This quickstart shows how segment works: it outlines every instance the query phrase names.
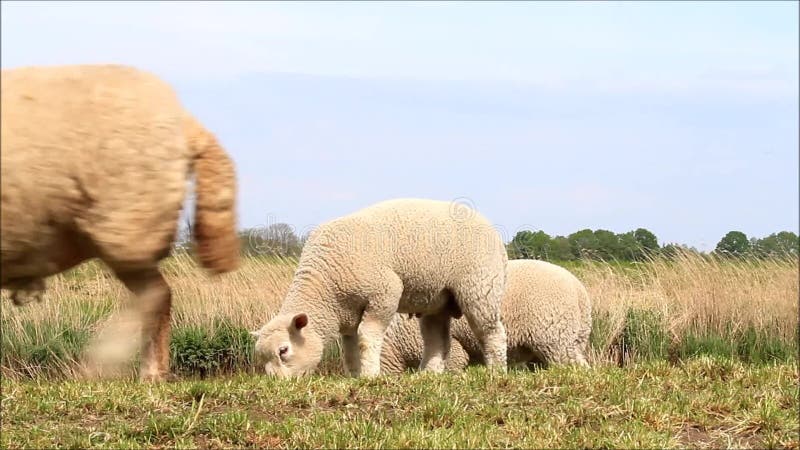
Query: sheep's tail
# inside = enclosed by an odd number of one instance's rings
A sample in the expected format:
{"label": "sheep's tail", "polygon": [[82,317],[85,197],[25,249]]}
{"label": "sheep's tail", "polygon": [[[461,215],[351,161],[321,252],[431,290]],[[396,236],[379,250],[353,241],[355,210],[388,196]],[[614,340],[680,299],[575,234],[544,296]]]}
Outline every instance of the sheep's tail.
{"label": "sheep's tail", "polygon": [[237,233],[236,214],[236,198],[237,192],[235,168],[233,162],[214,136],[192,117],[186,117],[186,133],[187,141],[194,158],[195,190],[196,196],[194,229],[192,234],[197,245],[197,256],[202,266],[215,274],[233,271],[238,268],[240,255],[240,245]]}

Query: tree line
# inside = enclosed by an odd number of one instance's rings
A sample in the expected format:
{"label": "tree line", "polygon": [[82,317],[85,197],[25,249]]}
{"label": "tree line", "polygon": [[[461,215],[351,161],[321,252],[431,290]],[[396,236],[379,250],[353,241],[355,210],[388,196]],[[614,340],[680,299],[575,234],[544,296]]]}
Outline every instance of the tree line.
{"label": "tree line", "polygon": [[[553,261],[565,261],[581,259],[630,261],[639,261],[658,255],[670,257],[675,255],[679,250],[702,253],[695,248],[680,244],[672,243],[661,246],[655,234],[644,228],[618,234],[602,229],[584,229],[566,236],[556,236],[552,237],[543,231],[519,231],[507,246],[509,257],[513,259],[537,259]],[[762,238],[749,238],[742,231],[731,231],[720,239],[712,254],[728,257],[756,257],[760,258],[796,256],[800,255],[800,239],[794,232],[784,231],[774,233]]]}
{"label": "tree line", "polygon": [[[682,244],[670,243],[662,246],[654,233],[644,228],[638,228],[632,231],[618,234],[604,229],[583,229],[566,236],[552,236],[543,231],[524,230],[517,233],[507,245],[507,251],[510,259],[537,259],[551,261],[568,261],[582,259],[600,260],[639,261],[658,255],[670,257],[681,251],[703,253],[694,248]],[[728,257],[755,257],[762,258],[800,255],[800,239],[794,232],[782,231],[762,238],[750,237],[740,231],[731,231],[721,238],[715,249],[711,253]],[[298,257],[308,236],[298,236],[291,225],[284,223],[276,223],[266,227],[242,229],[239,234],[243,256],[263,255],[285,257]],[[191,247],[191,223],[187,222],[180,231],[175,248],[187,250]]]}

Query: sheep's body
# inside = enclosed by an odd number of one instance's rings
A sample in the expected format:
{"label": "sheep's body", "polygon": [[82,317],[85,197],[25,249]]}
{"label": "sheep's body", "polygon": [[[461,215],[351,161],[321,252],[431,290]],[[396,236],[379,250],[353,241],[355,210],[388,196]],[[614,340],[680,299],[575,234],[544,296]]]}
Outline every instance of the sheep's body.
{"label": "sheep's body", "polygon": [[112,65],[81,65],[3,69],[2,74],[2,217],[2,239],[0,249],[2,288],[11,290],[16,305],[42,296],[45,278],[93,258],[101,258],[137,297],[145,319],[142,379],[161,380],[168,370],[170,291],[158,270],[158,261],[168,255],[177,230],[177,223],[191,172],[196,173],[196,234],[199,258],[204,266],[218,273],[233,270],[238,263],[238,241],[235,228],[235,175],[232,162],[210,134],[183,109],[171,88],[153,75],[129,67]]}
{"label": "sheep's body", "polygon": [[[346,366],[351,374],[375,375],[380,372],[380,352],[386,328],[395,313],[420,313],[425,345],[421,368],[441,372],[448,351],[450,318],[465,315],[478,338],[487,346],[488,365],[505,367],[506,348],[504,328],[500,319],[500,301],[504,289],[507,258],[502,239],[488,221],[470,208],[441,201],[414,199],[398,199],[385,201],[322,225],[312,233],[303,250],[295,276],[278,314],[258,332],[257,354],[265,358],[267,371],[283,375],[292,375],[313,370],[319,362],[324,344],[342,334]],[[275,359],[280,347],[286,347],[284,357]]]}
{"label": "sheep's body", "polygon": [[[573,274],[561,267],[547,262],[531,260],[513,260],[508,262],[508,278],[502,306],[502,319],[507,331],[508,363],[569,364],[588,366],[585,355],[585,351],[591,329],[591,302],[585,287]],[[382,372],[397,373],[417,366],[421,358],[422,342],[418,320],[397,314],[387,331],[381,359]],[[451,353],[445,365],[448,370],[461,370],[470,363],[483,363],[484,359],[479,344],[464,320],[455,320],[452,325]]]}

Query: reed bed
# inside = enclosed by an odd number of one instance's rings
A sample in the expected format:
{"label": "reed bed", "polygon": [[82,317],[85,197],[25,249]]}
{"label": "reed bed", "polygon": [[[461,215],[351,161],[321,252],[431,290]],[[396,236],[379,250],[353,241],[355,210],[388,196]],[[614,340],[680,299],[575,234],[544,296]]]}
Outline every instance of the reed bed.
{"label": "reed bed", "polygon": [[[796,257],[769,259],[727,259],[683,251],[670,259],[658,257],[635,265],[585,261],[568,266],[586,285],[593,300],[593,326],[590,355],[593,365],[615,364],[623,366],[636,361],[653,359],[680,360],[703,354],[729,357],[753,364],[795,360],[798,348],[798,261]],[[247,257],[237,272],[210,278],[189,255],[179,253],[163,262],[162,270],[173,290],[173,322],[172,361],[174,370],[182,374],[206,376],[212,373],[249,370],[253,342],[247,331],[260,327],[276,312],[292,278],[297,260],[272,257]],[[14,378],[73,376],[87,343],[103,327],[108,327],[130,301],[128,292],[100,263],[91,262],[49,279],[44,302],[14,308],[4,292],[2,302],[2,340],[0,366],[3,376]],[[327,370],[337,370],[337,349],[332,347]]]}

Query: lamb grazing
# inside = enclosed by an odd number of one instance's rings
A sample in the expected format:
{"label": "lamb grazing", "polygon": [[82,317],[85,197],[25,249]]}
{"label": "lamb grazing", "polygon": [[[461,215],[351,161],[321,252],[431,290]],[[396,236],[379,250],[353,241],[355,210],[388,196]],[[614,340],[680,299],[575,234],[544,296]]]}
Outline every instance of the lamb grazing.
{"label": "lamb grazing", "polygon": [[256,338],[256,357],[267,373],[283,377],[297,376],[312,372],[321,361],[324,346],[342,335],[345,368],[353,376],[374,376],[380,374],[380,355],[385,331],[396,312],[420,314],[421,333],[424,343],[420,369],[441,372],[449,350],[449,318],[465,316],[469,326],[486,352],[488,365],[506,371],[506,340],[505,329],[500,319],[500,303],[505,285],[507,256],[501,237],[485,218],[472,209],[457,203],[420,199],[396,199],[379,203],[319,226],[310,236],[302,252],[295,275],[280,309],[274,317],[258,331],[252,332]]}
{"label": "lamb grazing", "polygon": [[[508,279],[502,306],[502,318],[508,334],[508,364],[573,364],[584,367],[589,366],[584,354],[591,329],[591,302],[585,287],[573,274],[561,267],[547,262],[532,260],[510,260],[508,264]],[[422,339],[420,335],[418,321],[398,314],[393,320],[386,334],[381,360],[382,372],[387,373],[398,373],[417,366],[421,358]],[[447,370],[463,370],[470,362],[482,363],[484,359],[477,341],[464,320],[455,320],[452,327],[451,353],[445,365]]]}
{"label": "lamb grazing", "polygon": [[215,274],[234,270],[238,266],[239,252],[235,213],[236,183],[234,165],[213,136],[185,111],[169,86],[151,74],[130,67],[115,65],[73,65],[2,69],[1,167],[2,173],[2,236],[0,248],[1,288],[11,290],[14,303],[20,305],[34,299],[42,300],[46,278],[93,258],[100,258],[135,296],[143,319],[141,380],[159,381],[168,374],[171,303],[171,290],[158,270],[158,263],[170,253],[190,175],[196,174],[195,236],[200,263]]}

